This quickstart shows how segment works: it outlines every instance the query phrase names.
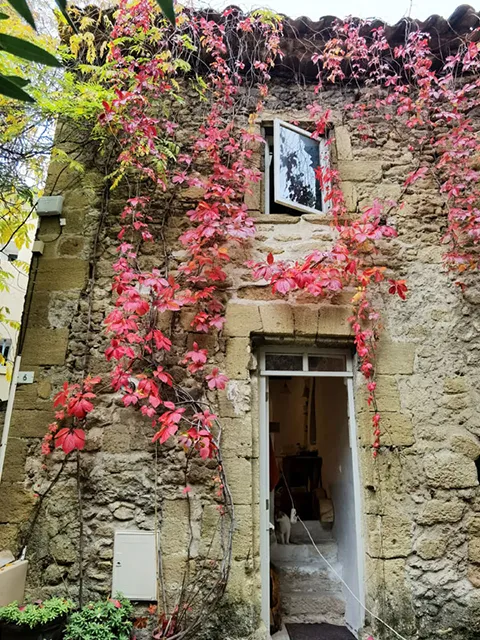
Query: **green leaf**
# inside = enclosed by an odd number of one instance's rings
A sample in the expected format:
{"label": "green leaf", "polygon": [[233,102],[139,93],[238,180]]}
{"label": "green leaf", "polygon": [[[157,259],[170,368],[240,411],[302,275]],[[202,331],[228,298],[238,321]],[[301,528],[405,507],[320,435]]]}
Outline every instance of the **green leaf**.
{"label": "green leaf", "polygon": [[0,12],[0,20],[2,20],[9,19],[10,17],[9,15],[4,13]]}
{"label": "green leaf", "polygon": [[6,75],[2,76],[19,87],[23,87],[27,86],[30,82],[29,80],[22,78],[18,76]]}
{"label": "green leaf", "polygon": [[0,34],[0,49],[24,59],[41,63],[48,66],[57,67],[61,67],[62,65],[60,61],[54,56],[40,47],[29,42],[16,37],[5,34]]}
{"label": "green leaf", "polygon": [[10,5],[19,13],[21,17],[25,19],[31,27],[32,26],[36,31],[36,27],[34,19],[26,0],[7,0]]}
{"label": "green leaf", "polygon": [[171,23],[175,26],[175,19],[174,0],[157,0],[157,2],[160,7],[165,15]]}
{"label": "green leaf", "polygon": [[66,0],[55,0],[55,2],[63,15],[72,29],[76,32],[77,30],[67,10],[67,4]]}
{"label": "green leaf", "polygon": [[7,77],[0,74],[0,94],[5,96],[11,98],[22,101],[31,103],[35,102],[34,98],[24,91],[18,84],[18,80],[22,81],[22,78],[16,78],[17,83],[11,80],[12,76]]}

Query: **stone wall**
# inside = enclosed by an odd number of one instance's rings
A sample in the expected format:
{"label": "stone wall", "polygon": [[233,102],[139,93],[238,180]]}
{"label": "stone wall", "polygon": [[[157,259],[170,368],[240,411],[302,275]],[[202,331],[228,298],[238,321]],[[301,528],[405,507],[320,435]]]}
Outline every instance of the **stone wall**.
{"label": "stone wall", "polygon": [[[378,299],[385,325],[378,357],[378,399],[385,431],[382,451],[376,462],[372,460],[370,419],[362,376],[356,375],[356,412],[362,475],[367,606],[407,637],[465,639],[480,633],[480,495],[476,463],[480,455],[480,422],[477,410],[480,375],[477,363],[480,347],[480,290],[473,285],[463,294],[443,268],[440,239],[444,222],[440,200],[432,184],[425,180],[405,195],[405,205],[390,222],[399,230],[399,238],[383,243],[377,261],[389,267],[392,277],[407,279],[410,292],[405,303],[387,295]],[[351,345],[348,296],[340,295],[329,304],[319,304],[312,299],[279,300],[265,287],[252,281],[244,262],[271,253],[292,259],[329,245],[333,233],[325,215],[264,214],[261,185],[247,201],[257,221],[257,237],[248,247],[236,250],[230,272],[225,328],[219,340],[191,333],[188,312],[172,330],[175,343],[208,345],[214,362],[231,378],[225,391],[208,393],[223,425],[223,457],[235,507],[236,520],[229,597],[248,624],[238,635],[250,638],[257,627],[260,598],[259,557],[259,417],[255,346],[262,341],[306,344]],[[65,379],[80,377],[85,370],[104,371],[102,321],[111,304],[110,283],[119,212],[126,195],[114,192],[107,198],[99,171],[90,168],[72,188],[70,175],[61,174],[55,192],[64,190],[67,225],[60,236],[56,221],[42,220],[38,238],[48,243],[31,277],[33,290],[21,367],[35,372],[35,384],[18,388],[0,501],[0,547],[18,545],[18,532],[33,510],[34,492],[46,486],[38,444],[52,416],[51,397]],[[167,595],[173,602],[187,561],[186,548],[190,543],[190,562],[201,561],[218,517],[209,484],[212,473],[199,462],[190,469],[191,495],[182,494],[184,454],[167,444],[155,454],[150,428],[137,413],[120,408],[117,397],[105,393],[91,419],[82,467],[85,528],[85,590],[90,596],[109,593],[112,567],[113,530],[124,528],[152,529],[155,525],[154,494],[159,491],[159,520]],[[366,143],[342,121],[339,107],[343,96],[334,92],[325,97],[333,111],[335,143],[331,153],[340,173],[349,211],[354,215],[376,197],[396,198],[413,160],[400,133],[390,132],[385,122],[375,122],[376,143]],[[28,588],[36,594],[75,592],[78,579],[78,505],[76,499],[75,462],[71,462],[46,501],[28,543],[31,566]],[[313,94],[308,88],[275,84],[266,106],[265,122],[277,117],[302,122]],[[165,226],[173,268],[181,258],[176,242],[188,222],[183,214],[199,194],[189,190],[178,193]],[[186,124],[180,130],[185,139],[198,128],[201,107],[185,106],[178,114]],[[150,250],[141,259],[155,265],[164,259]],[[52,165],[48,184],[53,184],[59,172]],[[375,638],[391,637],[379,627]],[[189,500],[193,527],[189,541]],[[55,453],[53,471],[60,465]]]}

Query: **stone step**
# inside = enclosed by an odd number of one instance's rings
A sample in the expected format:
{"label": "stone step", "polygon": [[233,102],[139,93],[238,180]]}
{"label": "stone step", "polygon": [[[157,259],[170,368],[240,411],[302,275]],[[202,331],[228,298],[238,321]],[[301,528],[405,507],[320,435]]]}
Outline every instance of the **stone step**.
{"label": "stone step", "polygon": [[281,597],[282,609],[284,614],[283,619],[284,622],[291,622],[318,623],[325,622],[342,626],[345,622],[344,618],[345,612],[345,600],[339,595],[320,592],[312,592],[303,592],[281,593]]}
{"label": "stone step", "polygon": [[332,565],[338,576],[321,560],[318,561],[315,560],[299,564],[298,562],[292,561],[280,563],[276,566],[278,573],[282,592],[287,592],[296,591],[309,592],[313,590],[328,593],[342,594],[341,569],[337,562]]}
{"label": "stone step", "polygon": [[[290,544],[286,545],[278,544],[273,544],[270,549],[270,555],[271,561],[275,564],[286,562],[314,560],[321,560],[321,558],[312,544],[303,544]],[[316,543],[319,551],[331,563],[336,562],[338,552],[337,543],[331,540]]]}
{"label": "stone step", "polygon": [[[313,539],[314,543],[333,540],[331,528],[327,529],[317,520],[311,521],[303,521]],[[305,543],[312,543],[305,528],[301,522],[298,522],[291,525],[291,542],[298,544]]]}

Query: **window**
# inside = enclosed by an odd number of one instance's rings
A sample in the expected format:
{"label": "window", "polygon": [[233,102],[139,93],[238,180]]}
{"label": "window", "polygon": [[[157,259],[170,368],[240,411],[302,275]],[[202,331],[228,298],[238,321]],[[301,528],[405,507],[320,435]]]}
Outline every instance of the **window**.
{"label": "window", "polygon": [[0,260],[8,260],[10,263],[18,259],[18,255],[19,253],[17,248],[13,242],[9,242],[8,244],[3,247],[0,253]]}
{"label": "window", "polygon": [[12,344],[12,340],[8,339],[3,339],[1,340],[0,341],[0,355],[2,359],[3,357],[3,361],[7,361],[10,351]]}
{"label": "window", "polygon": [[317,213],[326,211],[327,207],[322,196],[321,188],[315,172],[317,168],[328,164],[328,147],[324,138],[314,139],[308,131],[280,120],[275,120],[272,127],[264,127],[266,143],[265,166],[265,213],[287,213],[299,215],[303,213]]}

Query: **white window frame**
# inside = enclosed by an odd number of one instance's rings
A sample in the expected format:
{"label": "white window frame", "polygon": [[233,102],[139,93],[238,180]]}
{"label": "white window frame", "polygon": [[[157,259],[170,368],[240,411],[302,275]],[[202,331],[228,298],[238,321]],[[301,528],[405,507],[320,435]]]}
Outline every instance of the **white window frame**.
{"label": "white window frame", "polygon": [[[280,190],[280,131],[282,127],[293,131],[298,134],[314,139],[312,133],[299,127],[279,119],[274,119],[273,124],[273,160],[274,170],[273,175],[274,185],[274,203],[305,213],[316,214],[327,213],[330,207],[330,203],[323,200],[323,189],[322,192],[322,208],[321,210],[306,206],[281,197]],[[270,214],[270,166],[271,160],[269,147],[267,143],[265,146],[265,213]],[[319,144],[320,166],[327,168],[330,164],[329,151],[329,147],[327,143],[327,138],[324,136],[314,140]]]}
{"label": "white window frame", "polygon": [[[259,353],[259,367],[261,376],[274,377],[328,377],[353,378],[352,358],[350,352],[347,350],[338,349],[297,347],[289,345],[284,346],[278,345],[273,345],[261,349]],[[268,370],[266,367],[266,356],[273,354],[296,356],[302,356],[302,368],[297,370]],[[345,369],[342,371],[310,371],[308,361],[309,356],[330,357],[334,356],[343,357],[345,364]]]}

